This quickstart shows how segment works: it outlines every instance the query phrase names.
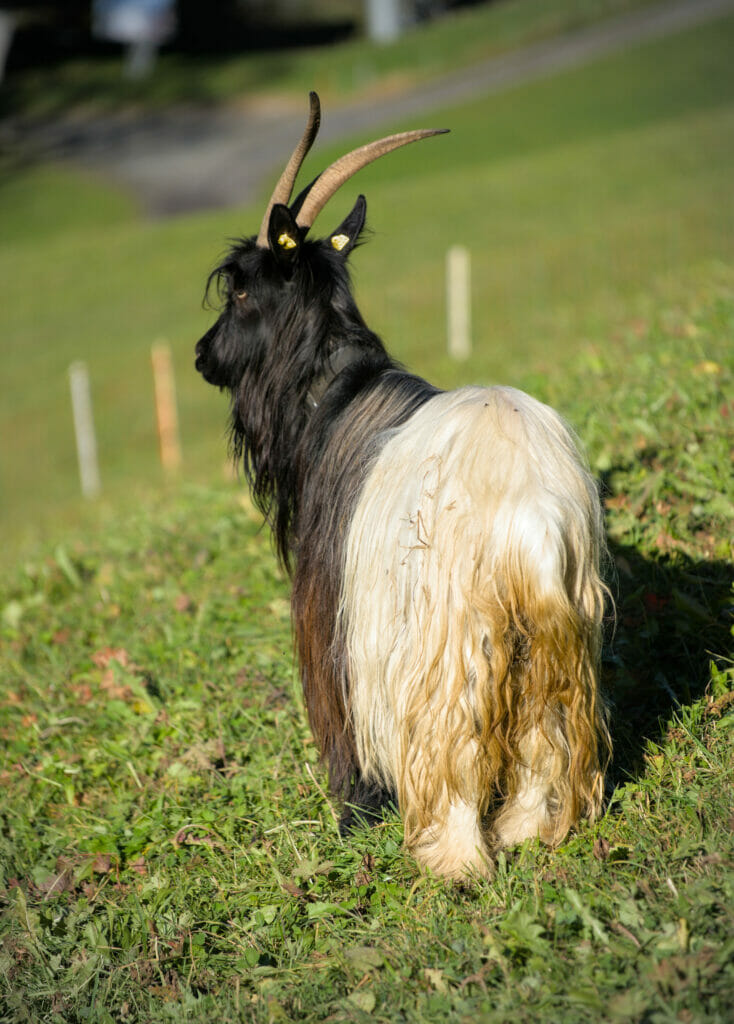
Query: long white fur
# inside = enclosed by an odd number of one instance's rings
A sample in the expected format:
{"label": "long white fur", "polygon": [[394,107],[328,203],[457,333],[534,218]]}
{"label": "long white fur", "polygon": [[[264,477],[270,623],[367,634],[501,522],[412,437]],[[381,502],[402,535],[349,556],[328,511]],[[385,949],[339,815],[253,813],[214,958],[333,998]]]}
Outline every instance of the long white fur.
{"label": "long white fur", "polygon": [[[350,682],[348,704],[363,774],[396,790],[405,824],[407,843],[421,863],[449,876],[488,871],[492,849],[533,836],[556,842],[569,826],[563,805],[574,758],[570,703],[595,701],[595,666],[604,595],[598,572],[602,532],[596,485],[585,467],[573,435],[555,411],[516,389],[471,387],[433,397],[387,439],[365,482],[348,530],[340,611],[341,635],[345,637]],[[566,665],[561,651],[558,671],[579,675],[569,681],[569,706],[541,706],[520,742],[522,755],[508,794],[487,764],[498,697],[500,653],[510,631],[521,637],[528,630],[527,619],[547,624],[550,647],[561,646],[570,621],[580,634],[590,634]],[[592,757],[582,787],[593,793],[586,812],[593,815],[601,795]],[[523,665],[512,667],[514,685],[523,687]],[[595,718],[593,706],[581,719]]]}

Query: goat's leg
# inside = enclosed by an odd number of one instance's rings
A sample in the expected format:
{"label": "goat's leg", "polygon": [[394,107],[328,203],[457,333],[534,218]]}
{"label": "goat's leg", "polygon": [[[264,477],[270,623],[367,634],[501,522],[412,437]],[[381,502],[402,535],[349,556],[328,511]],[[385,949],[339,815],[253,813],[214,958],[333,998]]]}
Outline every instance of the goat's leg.
{"label": "goat's leg", "polygon": [[[493,840],[498,848],[510,846],[530,838],[538,838],[551,845],[557,845],[583,816],[593,820],[600,811],[603,793],[603,755],[606,749],[606,725],[602,706],[593,687],[594,673],[585,640],[579,636],[575,645],[570,642],[565,669],[560,672],[561,679],[573,679],[568,689],[561,688],[562,696],[555,702],[549,703],[519,738],[516,757],[506,763],[502,788],[507,797],[496,815],[492,826]],[[571,675],[574,669],[580,674],[575,680]]]}
{"label": "goat's leg", "polygon": [[553,845],[565,835],[575,816],[568,804],[567,783],[568,755],[560,730],[546,723],[545,728],[536,725],[520,741],[520,758],[508,771],[508,783],[512,794],[498,812],[493,824],[493,837],[498,848],[508,847],[530,838],[540,838],[543,842]]}
{"label": "goat's leg", "polygon": [[363,776],[359,775],[353,782],[343,808],[339,823],[339,833],[344,836],[360,826],[372,826],[382,819],[384,811],[392,805],[397,806],[397,799],[395,793],[390,789],[378,783],[366,780]]}
{"label": "goat's leg", "polygon": [[[490,857],[485,839],[483,825],[486,780],[481,777],[478,769],[476,740],[471,740],[460,750],[441,751],[440,746],[412,750],[409,755],[401,789],[401,811],[405,819],[406,844],[421,865],[447,877],[462,878],[472,874],[487,876],[491,871]],[[458,773],[462,779],[460,790],[456,790],[448,779],[442,777],[441,767],[445,754],[451,759],[453,779]]]}

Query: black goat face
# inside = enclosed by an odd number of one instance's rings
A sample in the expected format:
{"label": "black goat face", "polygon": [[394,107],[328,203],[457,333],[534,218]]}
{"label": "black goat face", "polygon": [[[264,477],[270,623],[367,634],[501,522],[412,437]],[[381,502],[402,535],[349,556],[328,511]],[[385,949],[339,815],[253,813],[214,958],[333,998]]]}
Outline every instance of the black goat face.
{"label": "black goat face", "polygon": [[346,258],[358,241],[364,224],[366,205],[361,195],[350,214],[327,240],[307,242],[287,206],[275,206],[271,218],[272,246],[263,250],[252,239],[239,242],[210,276],[207,291],[216,288],[222,306],[218,320],[196,344],[196,368],[207,382],[239,394],[243,380],[262,385],[270,370],[294,377],[307,388],[310,377],[319,372],[321,362],[326,356],[329,335],[341,336],[359,317],[352,299]]}
{"label": "black goat face", "polygon": [[255,317],[249,317],[256,322],[251,324],[249,329],[239,322],[240,316],[237,308],[230,305],[220,316],[216,322],[196,344],[196,354],[195,367],[202,375],[207,382],[221,388],[235,390],[242,377],[247,364],[249,352],[253,347],[252,337],[257,334],[257,321]]}
{"label": "black goat face", "polygon": [[[267,305],[267,296],[274,286],[267,279],[266,255],[256,250],[250,241],[233,248],[227,258],[210,276],[207,291],[215,286],[221,302],[221,312],[217,321],[196,344],[196,368],[208,383],[234,391],[238,387],[247,366],[251,364],[264,345],[263,304]],[[277,287],[283,287],[279,281]]]}

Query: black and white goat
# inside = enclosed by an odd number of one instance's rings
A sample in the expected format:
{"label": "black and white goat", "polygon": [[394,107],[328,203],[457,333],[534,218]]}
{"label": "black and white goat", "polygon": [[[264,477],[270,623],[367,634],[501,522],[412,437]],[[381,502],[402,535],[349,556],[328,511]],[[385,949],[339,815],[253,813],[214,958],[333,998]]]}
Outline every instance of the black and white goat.
{"label": "black and white goat", "polygon": [[351,292],[346,260],[364,227],[366,204],[363,195],[334,233],[318,241],[306,237],[319,211],[352,174],[384,153],[437,132],[407,132],[369,144],[336,161],[289,205],[295,178],[319,128],[319,99],[312,93],[309,123],[272,196],[257,236],[240,240],[212,275],[222,298],[221,316],[196,346],[196,366],[207,381],[231,392],[233,451],[243,460],[254,498],[273,527],[278,554],[293,577],[292,616],[309,721],[329,770],[332,790],[345,801],[345,826],[355,807],[367,813],[394,799],[404,819],[406,844],[422,864],[451,877],[490,872],[493,851],[534,836],[556,844],[581,817],[595,817],[600,808],[609,738],[597,681],[604,588],[598,572],[604,534],[597,491],[571,432],[555,411],[511,387],[469,387],[444,393],[398,366],[363,320]]}

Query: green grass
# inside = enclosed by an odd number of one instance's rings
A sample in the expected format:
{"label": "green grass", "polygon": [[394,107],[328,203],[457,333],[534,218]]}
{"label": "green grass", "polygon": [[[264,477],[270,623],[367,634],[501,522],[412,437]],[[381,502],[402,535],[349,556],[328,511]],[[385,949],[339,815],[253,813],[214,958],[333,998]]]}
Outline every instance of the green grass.
{"label": "green grass", "polygon": [[2,889],[0,979],[5,1021],[276,1021],[280,1020],[477,1021],[727,1021],[734,1007],[732,750],[734,746],[734,670],[724,656],[731,651],[731,481],[725,470],[726,428],[732,421],[732,371],[725,364],[734,321],[734,272],[722,268],[616,338],[614,354],[591,346],[548,375],[539,395],[563,400],[606,481],[610,541],[618,578],[618,622],[605,657],[605,681],[613,697],[616,753],[608,813],[552,852],[531,842],[500,859],[493,881],[459,886],[422,875],[402,851],[399,819],[341,841],[292,670],[286,583],[278,571],[258,518],[238,488],[187,486],[131,515],[110,514],[93,535],[69,531],[4,578],[0,598],[3,673],[0,860]]}
{"label": "green grass", "polygon": [[[399,819],[342,842],[305,718],[292,663],[287,586],[242,486],[223,479],[225,400],[199,381],[191,368],[193,342],[213,316],[197,305],[222,239],[259,223],[257,209],[145,225],[127,199],[64,169],[38,168],[0,187],[0,307],[3,311],[2,489],[3,573],[0,597],[0,1021],[64,1024],[318,1020],[437,1022],[728,1022],[734,1012],[734,879],[732,591],[734,388],[734,212],[730,182],[734,143],[734,78],[729,57],[734,21],[727,20],[491,100],[436,114],[454,131],[363,172],[376,237],[355,255],[358,291],[365,313],[401,359],[446,387],[472,380],[501,380],[522,386],[559,408],[577,428],[604,489],[617,616],[604,652],[604,681],[612,699],[615,752],[607,814],[551,851],[530,842],[500,859],[493,881],[460,886],[423,875],[403,852]],[[185,457],[184,480],[164,488],[158,483],[148,348],[162,334],[175,348]],[[92,373],[105,495],[98,505],[78,500],[65,368],[75,358],[86,358]],[[443,355],[443,250],[459,240],[473,252],[475,353],[459,367]]]}
{"label": "green grass", "polygon": [[[130,108],[164,107],[174,103],[250,102],[275,96],[299,102],[312,87],[332,106],[346,98],[393,91],[527,44],[656,2],[653,0],[520,0],[505,0],[455,12],[447,17],[416,26],[391,45],[374,44],[361,37],[339,46],[192,58],[164,53],[159,59],[154,75],[143,81],[127,81],[122,74],[122,58],[79,59],[10,76],[0,95],[0,112],[33,119],[73,114],[81,117]],[[342,19],[344,12],[325,4],[321,20]]]}

